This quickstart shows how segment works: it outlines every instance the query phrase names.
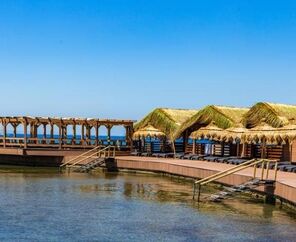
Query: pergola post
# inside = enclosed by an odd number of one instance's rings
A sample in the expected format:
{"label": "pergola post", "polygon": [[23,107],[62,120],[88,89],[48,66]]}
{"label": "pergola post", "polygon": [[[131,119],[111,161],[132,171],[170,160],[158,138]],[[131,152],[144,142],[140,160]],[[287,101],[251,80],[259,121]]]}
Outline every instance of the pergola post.
{"label": "pergola post", "polygon": [[60,123],[58,127],[59,129],[59,149],[62,149],[62,123]]}
{"label": "pergola post", "polygon": [[27,121],[28,120],[24,119],[23,125],[24,131],[23,129],[24,135],[24,149],[28,148],[27,147]]}
{"label": "pergola post", "polygon": [[110,145],[111,137],[111,133],[112,125],[108,125],[106,126],[107,130],[107,137],[108,145]]}
{"label": "pergola post", "polygon": [[99,127],[98,122],[96,122],[95,129],[95,145],[98,146],[99,138]]}
{"label": "pergola post", "polygon": [[50,138],[52,142],[54,138],[53,134],[54,128],[54,124],[51,123],[50,126]]}
{"label": "pergola post", "polygon": [[[63,129],[63,135],[62,133],[63,138],[62,136],[63,140],[63,143],[67,144],[67,137],[68,139],[67,130],[67,125],[66,124],[61,127],[63,127],[62,131]],[[66,143],[65,141],[66,139]]]}
{"label": "pergola post", "polygon": [[84,147],[84,124],[82,124],[81,127],[81,143]]}
{"label": "pergola post", "polygon": [[44,123],[43,126],[43,137],[46,141],[47,136],[46,138],[47,129],[46,125],[48,125]]}
{"label": "pergola post", "polygon": [[73,135],[72,144],[75,145],[76,143],[76,124],[73,124],[72,129],[73,127]]}
{"label": "pergola post", "polygon": [[6,147],[6,143],[7,131],[7,124],[5,120],[3,123],[3,147],[5,148]]}
{"label": "pergola post", "polygon": [[12,124],[13,128],[13,133],[15,139],[17,136],[17,128],[18,124]]}
{"label": "pergola post", "polygon": [[90,139],[91,139],[90,135],[90,131],[91,129],[90,125],[86,125],[86,144],[90,144]]}

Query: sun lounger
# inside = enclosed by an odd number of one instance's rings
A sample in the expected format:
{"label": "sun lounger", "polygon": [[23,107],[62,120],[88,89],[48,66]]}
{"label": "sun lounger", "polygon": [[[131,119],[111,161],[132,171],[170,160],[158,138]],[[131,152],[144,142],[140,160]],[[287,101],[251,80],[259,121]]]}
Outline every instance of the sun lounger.
{"label": "sun lounger", "polygon": [[175,156],[175,158],[180,159],[182,159],[185,154],[186,153],[176,153]]}
{"label": "sun lounger", "polygon": [[152,155],[150,156],[155,157],[159,157],[160,153],[152,153]]}
{"label": "sun lounger", "polygon": [[204,160],[204,157],[207,155],[193,155],[191,158],[191,160]]}
{"label": "sun lounger", "polygon": [[146,157],[152,156],[151,155],[151,153],[145,152],[141,154],[141,156]]}
{"label": "sun lounger", "polygon": [[185,154],[183,157],[183,159],[191,159],[193,155],[194,156],[195,155],[191,153],[189,154]]}
{"label": "sun lounger", "polygon": [[221,158],[218,156],[207,156],[203,158],[205,159],[204,160],[208,161],[212,161],[213,163],[217,158]]}
{"label": "sun lounger", "polygon": [[137,151],[131,152],[131,155],[134,156],[140,156],[141,154],[141,152]]}

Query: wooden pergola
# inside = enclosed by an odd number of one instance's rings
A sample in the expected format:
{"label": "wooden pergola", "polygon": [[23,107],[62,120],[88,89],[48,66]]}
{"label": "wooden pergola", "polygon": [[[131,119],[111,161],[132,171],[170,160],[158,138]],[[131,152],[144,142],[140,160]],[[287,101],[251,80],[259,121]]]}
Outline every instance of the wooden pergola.
{"label": "wooden pergola", "polygon": [[[48,117],[37,117],[23,116],[21,117],[0,117],[0,122],[3,129],[3,135],[0,139],[0,146],[5,147],[20,147],[25,149],[29,147],[54,147],[59,149],[68,148],[66,149],[75,148],[90,148],[105,143],[100,138],[99,133],[99,129],[101,126],[105,126],[107,130],[107,145],[116,142],[111,140],[111,129],[115,126],[121,126],[125,128],[125,147],[132,147],[133,125],[134,121],[130,120],[101,119],[89,118],[70,118]],[[9,136],[7,132],[7,125],[11,125],[13,129],[13,134]],[[21,134],[17,134],[17,128],[22,125],[23,131]],[[72,134],[70,138],[67,131],[69,126],[72,126]],[[43,127],[42,133],[38,135],[38,128]],[[82,131],[79,139],[77,133],[78,128]],[[58,135],[54,134],[55,125],[58,129]],[[91,130],[95,129],[95,135],[91,135]],[[49,125],[49,134],[46,132]],[[122,141],[115,141],[120,142],[122,146]]]}

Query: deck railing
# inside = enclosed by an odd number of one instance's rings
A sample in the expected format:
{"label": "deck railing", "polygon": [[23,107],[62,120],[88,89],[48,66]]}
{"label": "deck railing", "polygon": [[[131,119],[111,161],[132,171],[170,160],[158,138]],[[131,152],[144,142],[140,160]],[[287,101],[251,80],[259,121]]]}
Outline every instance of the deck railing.
{"label": "deck railing", "polygon": [[102,146],[107,146],[112,145],[117,147],[117,149],[121,149],[126,150],[130,149],[130,145],[126,141],[122,140],[105,140],[85,139],[63,138],[40,138],[42,137],[35,138],[27,137],[29,138],[17,137],[5,137],[7,138],[0,137],[0,147],[9,148],[57,148],[61,149],[76,148],[84,149],[93,148],[99,145]]}

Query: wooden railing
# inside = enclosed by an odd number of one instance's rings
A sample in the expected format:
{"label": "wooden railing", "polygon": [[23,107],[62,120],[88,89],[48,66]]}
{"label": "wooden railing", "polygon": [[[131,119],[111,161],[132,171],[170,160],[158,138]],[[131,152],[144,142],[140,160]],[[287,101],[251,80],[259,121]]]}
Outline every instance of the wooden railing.
{"label": "wooden railing", "polygon": [[8,137],[4,138],[0,136],[0,147],[9,148],[39,148],[37,147],[44,148],[57,148],[61,149],[66,148],[93,148],[99,145],[104,146],[112,145],[117,147],[117,149],[124,149],[126,150],[130,148],[130,145],[126,141],[120,140],[105,140],[85,139],[63,138],[64,139],[58,138],[30,138]]}

